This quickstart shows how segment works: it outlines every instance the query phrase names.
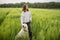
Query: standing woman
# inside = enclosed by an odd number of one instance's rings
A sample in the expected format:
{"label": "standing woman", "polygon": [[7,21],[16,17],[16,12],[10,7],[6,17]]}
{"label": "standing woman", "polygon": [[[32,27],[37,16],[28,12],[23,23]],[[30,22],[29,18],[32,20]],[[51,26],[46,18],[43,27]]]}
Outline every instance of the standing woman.
{"label": "standing woman", "polygon": [[30,12],[28,8],[28,5],[24,4],[21,16],[21,23],[23,27],[23,24],[27,24],[28,26],[28,27],[29,39],[32,40],[32,34],[30,24],[32,21],[31,13]]}

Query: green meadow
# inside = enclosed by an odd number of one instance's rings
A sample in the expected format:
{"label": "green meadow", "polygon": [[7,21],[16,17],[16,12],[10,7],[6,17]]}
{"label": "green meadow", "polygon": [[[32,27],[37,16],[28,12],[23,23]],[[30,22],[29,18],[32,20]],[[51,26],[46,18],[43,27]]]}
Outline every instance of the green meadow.
{"label": "green meadow", "polygon": [[[32,15],[32,24],[31,22],[32,36],[33,38],[31,39],[36,40],[60,40],[60,9],[41,9],[35,8],[31,8],[29,9]],[[20,18],[22,10],[22,8],[0,8],[0,40],[15,40],[15,37],[17,34],[21,29],[21,25]],[[22,40],[24,40],[23,38]],[[26,40],[26,39],[25,38],[25,40]]]}

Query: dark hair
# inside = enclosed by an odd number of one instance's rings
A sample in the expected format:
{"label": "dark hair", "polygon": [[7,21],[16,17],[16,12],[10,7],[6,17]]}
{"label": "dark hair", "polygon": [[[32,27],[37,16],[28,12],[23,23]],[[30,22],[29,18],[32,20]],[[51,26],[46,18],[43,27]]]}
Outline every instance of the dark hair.
{"label": "dark hair", "polygon": [[26,9],[26,6],[29,6],[25,4],[24,3],[23,8],[24,13],[25,11],[29,11],[29,9]]}

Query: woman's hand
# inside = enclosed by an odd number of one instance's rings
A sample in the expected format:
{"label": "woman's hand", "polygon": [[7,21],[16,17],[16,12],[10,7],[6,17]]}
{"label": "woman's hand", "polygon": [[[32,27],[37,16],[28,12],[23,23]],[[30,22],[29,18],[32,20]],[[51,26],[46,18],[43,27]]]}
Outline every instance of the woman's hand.
{"label": "woman's hand", "polygon": [[26,30],[26,28],[23,24],[22,27],[25,32]]}

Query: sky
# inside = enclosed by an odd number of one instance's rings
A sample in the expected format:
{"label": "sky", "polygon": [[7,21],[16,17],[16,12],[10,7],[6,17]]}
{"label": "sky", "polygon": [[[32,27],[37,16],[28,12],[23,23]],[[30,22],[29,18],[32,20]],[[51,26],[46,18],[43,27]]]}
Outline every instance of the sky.
{"label": "sky", "polygon": [[0,0],[0,4],[9,3],[15,3],[26,2],[34,3],[35,2],[60,2],[60,0]]}

